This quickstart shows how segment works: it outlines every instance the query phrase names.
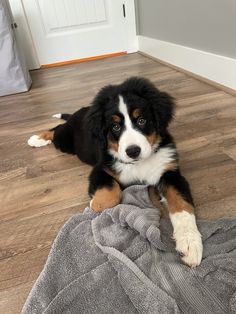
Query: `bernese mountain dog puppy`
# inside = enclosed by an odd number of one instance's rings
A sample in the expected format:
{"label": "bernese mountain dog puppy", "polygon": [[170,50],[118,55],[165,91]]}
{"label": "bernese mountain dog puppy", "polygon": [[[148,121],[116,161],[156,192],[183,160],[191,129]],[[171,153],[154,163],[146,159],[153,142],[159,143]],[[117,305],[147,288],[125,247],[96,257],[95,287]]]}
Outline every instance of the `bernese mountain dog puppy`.
{"label": "bernese mountain dog puppy", "polygon": [[28,141],[28,145],[36,147],[43,146],[53,142],[56,148],[64,152],[77,155],[79,159],[93,167],[89,177],[89,194],[92,199],[90,205],[93,210],[99,212],[119,204],[122,197],[122,189],[133,184],[142,184],[154,186],[168,208],[169,214],[173,227],[173,236],[176,242],[176,250],[181,253],[183,262],[192,267],[200,264],[203,250],[201,236],[198,230],[194,213],[194,205],[189,186],[186,180],[182,175],[178,163],[178,157],[174,141],[167,128],[173,116],[175,104],[173,98],[165,92],[161,92],[146,78],[133,77],[118,85],[110,85],[101,89],[93,101],[91,106],[82,108],[73,114],[58,114],[53,116],[67,121],[38,136],[34,135]]}

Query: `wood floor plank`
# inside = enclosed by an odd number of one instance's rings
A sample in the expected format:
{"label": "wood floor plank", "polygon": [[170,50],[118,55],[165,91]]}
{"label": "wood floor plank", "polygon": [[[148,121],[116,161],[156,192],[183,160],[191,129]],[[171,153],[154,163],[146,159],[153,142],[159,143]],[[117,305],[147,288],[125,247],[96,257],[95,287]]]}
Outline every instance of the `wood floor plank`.
{"label": "wood floor plank", "polygon": [[197,208],[198,218],[211,219],[226,217],[236,217],[236,125],[236,98],[218,89],[137,53],[113,58],[55,68],[31,71],[33,86],[29,92],[0,98],[0,226],[1,233],[0,242],[0,313],[9,314],[19,313],[32,286],[43,267],[52,243],[62,225],[73,215],[81,211],[88,205],[89,199],[87,193],[87,178],[91,168],[85,165],[74,156],[64,154],[55,149],[52,145],[39,149],[33,149],[27,145],[28,136],[56,126],[59,121],[51,117],[54,113],[65,112],[73,112],[83,106],[89,105],[100,88],[107,84],[116,84],[131,76],[143,76],[152,80],[157,87],[172,94],[177,103],[176,119],[171,126],[171,130],[177,142],[183,174],[189,179]]}

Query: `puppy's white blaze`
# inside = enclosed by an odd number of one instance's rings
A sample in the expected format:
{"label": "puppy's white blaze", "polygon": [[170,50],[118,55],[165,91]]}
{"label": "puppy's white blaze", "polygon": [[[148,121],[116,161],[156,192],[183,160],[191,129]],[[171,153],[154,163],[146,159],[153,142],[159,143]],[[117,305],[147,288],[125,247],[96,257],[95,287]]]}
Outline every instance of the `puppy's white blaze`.
{"label": "puppy's white blaze", "polygon": [[119,111],[123,114],[126,128],[131,129],[132,129],[132,123],[129,116],[126,104],[125,105],[124,100],[122,96],[119,96]]}
{"label": "puppy's white blaze", "polygon": [[54,118],[61,119],[62,114],[61,113],[58,113],[51,116]]}
{"label": "puppy's white blaze", "polygon": [[51,144],[51,140],[45,140],[41,138],[37,135],[34,135],[30,137],[27,142],[29,146],[34,147],[41,147]]}
{"label": "puppy's white blaze", "polygon": [[140,132],[133,127],[127,108],[127,107],[122,96],[119,96],[119,108],[120,114],[121,112],[124,117],[124,121],[125,129],[121,136],[119,140],[119,146],[118,150],[119,158],[125,162],[129,162],[132,161],[132,158],[128,157],[126,153],[126,148],[127,150],[128,146],[135,145],[139,146],[141,148],[141,152],[139,157],[140,159],[149,157],[150,156],[152,152],[152,148],[146,137]]}
{"label": "puppy's white blaze", "polygon": [[117,161],[114,166],[114,170],[115,170],[120,174],[119,177],[120,182],[125,185],[134,182],[144,182],[150,185],[154,185],[158,183],[162,175],[166,169],[166,166],[171,162],[175,160],[174,153],[175,155],[175,149],[168,147],[163,147],[158,150],[155,154],[153,154],[148,158],[137,161],[132,164],[125,164],[121,162]]}
{"label": "puppy's white blaze", "polygon": [[200,264],[202,258],[203,248],[202,242],[201,235],[197,228],[195,215],[187,212],[188,211],[184,211],[171,214],[170,212],[170,217],[173,227],[173,235],[176,242],[176,250],[180,252],[184,255],[182,259],[185,263],[192,267],[194,267]]}

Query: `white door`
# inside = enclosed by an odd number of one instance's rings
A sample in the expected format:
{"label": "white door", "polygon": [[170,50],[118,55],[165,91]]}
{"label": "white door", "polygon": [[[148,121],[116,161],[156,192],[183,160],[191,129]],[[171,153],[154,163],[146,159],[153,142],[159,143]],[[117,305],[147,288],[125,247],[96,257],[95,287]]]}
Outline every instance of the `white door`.
{"label": "white door", "polygon": [[[130,29],[135,29],[135,18],[133,0],[43,0],[22,0],[22,2],[29,25],[35,46],[40,64],[43,65],[72,60],[97,56],[127,51],[129,50],[130,41],[135,40],[129,36],[135,37],[135,32],[130,36]],[[129,5],[128,10],[130,14],[128,22],[124,6],[125,3]]]}

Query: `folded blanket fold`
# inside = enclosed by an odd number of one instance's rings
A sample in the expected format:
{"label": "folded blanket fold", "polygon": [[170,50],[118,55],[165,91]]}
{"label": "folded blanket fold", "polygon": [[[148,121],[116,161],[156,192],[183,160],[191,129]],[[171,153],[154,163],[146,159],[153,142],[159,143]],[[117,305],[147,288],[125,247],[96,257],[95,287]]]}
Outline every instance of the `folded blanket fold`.
{"label": "folded blanket fold", "polygon": [[150,203],[147,186],[135,185],[124,190],[122,203],[99,214],[94,213],[89,207],[81,214],[75,215],[64,225],[54,242],[45,266],[30,293],[22,311],[23,314],[82,313],[189,313],[219,314],[236,312],[236,220],[225,219],[212,222],[208,221],[199,221],[198,226],[204,240],[204,256],[201,265],[195,269],[191,269],[182,263],[174,247],[174,243],[171,238],[172,228],[168,219],[160,219],[160,211]]}

